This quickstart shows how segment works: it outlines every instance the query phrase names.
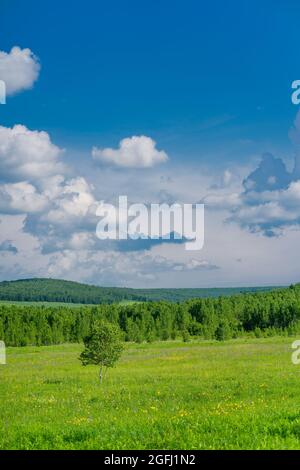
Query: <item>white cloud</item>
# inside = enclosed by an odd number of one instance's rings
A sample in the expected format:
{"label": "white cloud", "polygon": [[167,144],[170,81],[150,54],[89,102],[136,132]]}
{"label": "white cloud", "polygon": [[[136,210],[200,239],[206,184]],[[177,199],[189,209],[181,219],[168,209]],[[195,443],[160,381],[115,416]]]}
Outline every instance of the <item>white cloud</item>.
{"label": "white cloud", "polygon": [[96,212],[97,202],[93,194],[93,187],[82,177],[67,179],[59,176],[51,178],[52,184],[51,188],[47,186],[39,193],[41,199],[45,200],[45,207],[41,206],[41,211],[24,211],[26,215],[24,222],[24,230],[38,239],[43,253],[48,253],[70,248],[91,248],[97,239],[95,232],[98,220],[96,216]]}
{"label": "white cloud", "polygon": [[[300,226],[300,174],[296,171],[288,172],[282,159],[276,158],[271,154],[265,153],[257,168],[252,171],[243,181],[243,186],[236,191],[226,192],[219,190],[205,196],[202,201],[206,204],[206,207],[225,211],[229,211],[229,216],[226,217],[227,221],[236,222],[243,228],[253,232],[260,232],[268,236],[274,236],[282,233],[285,227]],[[296,154],[295,167],[299,166],[298,158]],[[294,127],[294,139],[298,128]]]}
{"label": "white cloud", "polygon": [[195,258],[188,260],[184,263],[177,263],[174,268],[175,271],[188,271],[207,270],[213,270],[218,269],[218,266],[214,265],[208,261],[200,259],[202,260],[194,259]]}
{"label": "white cloud", "polygon": [[39,76],[40,65],[38,60],[29,48],[21,49],[20,47],[14,46],[9,53],[0,50],[0,79],[5,82],[7,95],[12,95],[26,89],[30,89]]}
{"label": "white cloud", "polygon": [[117,253],[113,251],[106,252],[82,250],[78,246],[76,250],[64,250],[60,253],[53,254],[50,258],[48,268],[48,275],[52,277],[58,277],[63,278],[70,277],[74,280],[79,280],[89,282],[96,282],[103,285],[137,285],[139,282],[144,283],[149,281],[153,282],[157,281],[162,273],[173,273],[192,271],[204,271],[216,269],[216,266],[212,266],[208,261],[202,260],[189,259],[181,262],[158,254],[141,252],[137,253]]}
{"label": "white cloud", "polygon": [[82,231],[84,232],[76,232],[72,234],[69,244],[70,248],[74,250],[87,249],[91,249],[94,247],[95,243],[95,237],[93,233]]}
{"label": "white cloud", "polygon": [[288,188],[275,191],[251,192],[241,196],[241,200],[242,204],[234,209],[230,220],[237,222],[242,226],[250,229],[256,231],[260,230],[271,235],[276,233],[276,229],[288,226],[299,225],[300,221],[300,181],[294,181],[289,184]]}
{"label": "white cloud", "polygon": [[40,212],[47,207],[47,198],[42,194],[38,193],[36,189],[32,184],[25,182],[21,182],[17,183],[11,184],[6,184],[0,185],[0,213],[5,214],[16,214],[33,213]]}
{"label": "white cloud", "polygon": [[160,163],[166,162],[168,158],[167,154],[163,151],[156,150],[156,142],[149,137],[143,136],[132,136],[134,137],[124,139],[120,141],[119,148],[117,149],[108,148],[102,149],[94,147],[92,151],[92,155],[95,160],[103,163],[110,164],[122,167],[148,168]]}
{"label": "white cloud", "polygon": [[232,208],[240,206],[242,202],[241,201],[240,194],[238,193],[211,193],[213,194],[209,194],[203,198],[202,202],[204,203],[207,208],[219,209],[220,210],[232,209]]}
{"label": "white cloud", "polygon": [[48,133],[43,131],[32,131],[21,125],[16,125],[11,128],[0,126],[0,179],[14,181],[41,179],[64,171],[64,166],[57,160],[63,151],[52,143]]}
{"label": "white cloud", "polygon": [[70,224],[72,220],[80,221],[84,218],[88,218],[90,216],[95,216],[96,202],[92,193],[93,188],[91,187],[83,177],[78,177],[66,181],[60,185],[61,190],[56,199],[52,199],[52,208],[45,216],[44,220],[52,224],[62,224],[66,225]]}
{"label": "white cloud", "polygon": [[[119,190],[120,178],[125,178],[125,172],[116,175],[117,182],[107,176],[106,170],[97,172],[93,181],[100,193],[96,195],[90,182],[91,176],[84,179],[80,177],[69,179],[57,176],[43,180],[43,188],[32,193],[46,198],[47,206],[41,212],[29,213],[25,216],[1,216],[1,240],[9,240],[18,250],[17,254],[3,252],[1,256],[0,278],[5,279],[11,278],[48,276],[70,279],[102,285],[119,285],[137,287],[196,287],[231,285],[281,284],[297,281],[299,274],[299,255],[296,249],[300,233],[291,228],[285,229],[285,237],[270,238],[244,230],[237,224],[223,224],[224,218],[229,215],[221,211],[207,211],[205,222],[205,246],[201,252],[192,254],[184,250],[184,245],[165,244],[156,246],[147,251],[129,252],[121,252],[105,247],[95,238],[95,229],[97,221],[93,219],[93,202],[103,197],[107,198],[109,183],[111,192]],[[200,167],[191,174],[185,173],[186,167],[172,169],[172,182],[165,183],[168,190],[176,191],[176,196],[188,201],[197,201],[196,196],[207,187],[211,188],[212,180],[208,181],[204,177]],[[160,179],[149,171],[143,177],[144,185],[132,192],[132,198],[155,198],[161,185]],[[275,191],[257,194],[262,205],[272,198],[281,205],[296,202],[300,191],[297,185],[292,185],[289,191],[275,195]],[[286,260],[281,267],[283,252]],[[15,220],[20,220],[17,226]],[[47,217],[50,212],[51,220]],[[280,264],[281,270],[276,269]],[[26,191],[30,193],[29,186]]]}

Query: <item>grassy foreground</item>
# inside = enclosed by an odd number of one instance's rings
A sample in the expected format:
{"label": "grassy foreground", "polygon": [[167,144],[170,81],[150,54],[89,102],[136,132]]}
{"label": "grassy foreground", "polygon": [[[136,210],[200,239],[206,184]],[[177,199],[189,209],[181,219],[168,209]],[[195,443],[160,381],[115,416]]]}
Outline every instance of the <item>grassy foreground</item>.
{"label": "grassy foreground", "polygon": [[194,342],[190,343],[170,342],[128,346],[118,366],[110,371],[102,387],[98,383],[98,371],[96,367],[82,367],[77,358],[82,348],[79,344],[44,347],[8,348],[8,364],[0,367],[0,449],[300,449],[300,367],[291,363],[291,343],[296,338],[272,338],[267,339],[235,340],[222,343],[212,342]]}

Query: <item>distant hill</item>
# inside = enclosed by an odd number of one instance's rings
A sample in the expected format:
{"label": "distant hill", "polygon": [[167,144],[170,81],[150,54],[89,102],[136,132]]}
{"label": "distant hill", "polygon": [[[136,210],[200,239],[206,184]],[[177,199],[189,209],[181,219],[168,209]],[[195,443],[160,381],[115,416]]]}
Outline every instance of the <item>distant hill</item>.
{"label": "distant hill", "polygon": [[0,301],[27,302],[54,302],[84,304],[94,304],[109,303],[129,301],[157,301],[164,300],[176,302],[182,301],[193,298],[226,296],[236,294],[248,292],[266,291],[277,288],[275,287],[211,288],[195,288],[191,289],[187,288],[175,289],[136,289],[113,287],[101,287],[69,281],[52,279],[37,278],[35,279],[29,279],[13,281],[6,281],[0,282]]}
{"label": "distant hill", "polygon": [[56,302],[86,304],[93,304],[119,302],[123,300],[141,300],[129,293],[127,289],[119,288],[112,288],[100,287],[63,280],[37,278],[35,279],[29,279],[13,281],[8,281],[0,282],[0,300],[14,301],[45,302]]}

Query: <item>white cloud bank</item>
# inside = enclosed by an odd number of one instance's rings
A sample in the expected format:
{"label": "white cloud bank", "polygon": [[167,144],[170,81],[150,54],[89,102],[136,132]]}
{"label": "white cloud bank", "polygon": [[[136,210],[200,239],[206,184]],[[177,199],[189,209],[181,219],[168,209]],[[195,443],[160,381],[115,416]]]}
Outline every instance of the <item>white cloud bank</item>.
{"label": "white cloud bank", "polygon": [[14,46],[9,53],[0,50],[0,79],[4,81],[6,85],[6,91],[7,95],[13,95],[21,91],[32,88],[39,75],[40,69],[40,65],[38,59],[29,48],[21,49],[20,47]]}
{"label": "white cloud bank", "polygon": [[16,125],[11,128],[0,126],[0,180],[12,181],[33,180],[47,177],[51,175],[57,174],[63,171],[63,165],[57,160],[63,151],[58,147],[52,143],[50,138],[47,132],[32,131],[21,125]]}
{"label": "white cloud bank", "polygon": [[156,142],[149,137],[143,136],[131,136],[133,137],[123,139],[120,141],[118,149],[106,148],[102,149],[95,147],[92,150],[92,155],[95,160],[104,163],[122,167],[141,168],[148,168],[167,161],[169,156],[163,151],[156,150]]}
{"label": "white cloud bank", "polygon": [[135,253],[119,253],[112,251],[106,252],[77,249],[75,250],[63,250],[59,253],[55,253],[50,257],[47,269],[47,275],[51,277],[64,278],[69,277],[71,272],[74,280],[83,281],[93,283],[96,279],[98,284],[109,285],[130,285],[135,286],[140,283],[148,285],[148,283],[157,281],[160,275],[164,273],[193,272],[194,275],[217,269],[205,260],[201,260],[189,259],[181,261],[155,253],[155,251],[148,253],[143,252]]}

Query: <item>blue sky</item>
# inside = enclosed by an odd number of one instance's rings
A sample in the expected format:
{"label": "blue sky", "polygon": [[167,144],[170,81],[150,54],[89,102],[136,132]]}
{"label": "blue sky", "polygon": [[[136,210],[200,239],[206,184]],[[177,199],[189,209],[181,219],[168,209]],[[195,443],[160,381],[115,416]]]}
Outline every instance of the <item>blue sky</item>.
{"label": "blue sky", "polygon": [[[294,124],[299,108],[291,103],[291,82],[300,78],[298,41],[300,4],[296,1],[162,1],[90,1],[80,2],[3,0],[1,4],[0,69],[11,88],[6,105],[0,107],[0,192],[2,196],[0,250],[0,278],[5,279],[35,275],[71,278],[105,285],[160,286],[194,286],[277,284],[299,281],[300,277],[295,256],[300,218],[298,211],[298,172],[293,170],[300,132],[300,119]],[[149,250],[123,253],[102,251],[94,245],[92,211],[98,200],[113,200],[121,191],[135,201],[186,200],[190,202],[204,201],[207,205],[206,240],[205,249],[194,258],[170,243]],[[104,164],[102,150],[119,148],[120,140],[146,135],[150,158],[158,158],[158,163],[145,167],[142,154],[141,164],[121,166]],[[14,46],[31,49],[14,62],[8,74],[5,62]],[[287,258],[286,267],[279,273],[273,270],[281,261],[282,252]],[[92,147],[98,148],[97,158],[92,156]],[[47,144],[39,132],[48,134]],[[125,156],[119,149],[115,158]],[[17,123],[24,127],[11,131]],[[74,219],[78,211],[82,220]],[[35,164],[29,164],[33,153]],[[164,163],[161,152],[168,156]],[[70,210],[69,198],[75,205]],[[36,156],[43,142],[43,150]]]}
{"label": "blue sky", "polygon": [[29,48],[40,58],[43,72],[33,91],[15,98],[1,113],[6,124],[11,126],[17,119],[35,129],[47,129],[60,145],[89,147],[91,136],[105,145],[116,144],[122,137],[134,134],[150,134],[178,159],[183,151],[190,153],[184,158],[200,159],[203,151],[214,152],[213,144],[216,139],[220,147],[238,136],[242,139],[256,139],[259,143],[275,139],[279,148],[286,145],[287,130],[294,111],[290,101],[290,83],[298,73],[298,20],[300,5],[295,1],[235,1],[223,2],[175,1],[92,1],[67,3],[55,0],[50,2],[27,1],[9,0],[2,5],[1,38],[2,50],[8,50],[16,44]]}

